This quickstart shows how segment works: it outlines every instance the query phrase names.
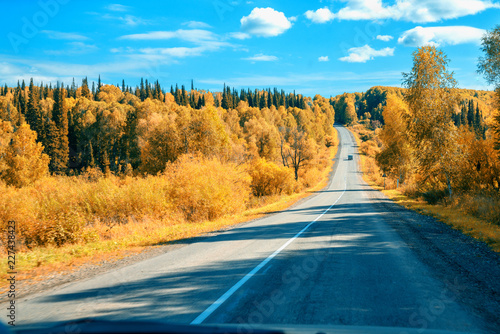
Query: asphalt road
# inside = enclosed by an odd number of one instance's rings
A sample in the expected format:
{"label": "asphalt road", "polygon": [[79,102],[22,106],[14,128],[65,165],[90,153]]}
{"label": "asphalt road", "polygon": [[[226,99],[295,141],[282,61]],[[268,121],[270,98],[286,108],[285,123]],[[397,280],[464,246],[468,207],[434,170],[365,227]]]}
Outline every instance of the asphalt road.
{"label": "asphalt road", "polygon": [[[288,210],[276,213],[139,263],[113,271],[97,277],[60,287],[36,296],[18,301],[17,323],[26,325],[84,318],[153,320],[177,323],[237,323],[248,329],[255,324],[323,324],[369,326],[410,327],[422,329],[444,329],[462,331],[479,331],[482,326],[480,317],[471,313],[453,297],[453,292],[424,265],[408,246],[386,222],[369,198],[369,192],[373,190],[362,181],[358,168],[357,148],[350,133],[345,128],[337,127],[341,141],[335,172],[327,188]],[[348,154],[354,154],[354,160],[347,160]]]}

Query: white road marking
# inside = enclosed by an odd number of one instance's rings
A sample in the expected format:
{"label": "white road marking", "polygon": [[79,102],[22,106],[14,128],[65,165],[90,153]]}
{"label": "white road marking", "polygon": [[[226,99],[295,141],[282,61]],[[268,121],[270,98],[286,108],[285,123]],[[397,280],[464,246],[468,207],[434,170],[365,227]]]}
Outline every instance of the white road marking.
{"label": "white road marking", "polygon": [[261,269],[272,259],[277,255],[308,229],[312,225],[317,221],[333,207],[342,197],[345,193],[347,188],[347,178],[346,176],[344,191],[331,206],[327,209],[315,219],[306,226],[277,250],[269,256],[258,265],[251,271],[241,279],[225,293],[190,323],[191,325],[195,325],[200,324],[216,310],[232,295],[245,283]]}

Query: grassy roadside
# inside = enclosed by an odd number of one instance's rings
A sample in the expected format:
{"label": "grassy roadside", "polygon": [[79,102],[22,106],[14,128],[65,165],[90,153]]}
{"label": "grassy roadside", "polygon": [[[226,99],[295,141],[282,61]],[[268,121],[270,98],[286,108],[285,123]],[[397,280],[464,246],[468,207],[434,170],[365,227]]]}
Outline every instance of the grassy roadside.
{"label": "grassy roadside", "polygon": [[[363,173],[363,179],[373,188],[377,190],[382,191],[385,195],[396,203],[416,212],[433,217],[460,231],[465,234],[470,236],[487,244],[496,252],[500,252],[500,226],[491,223],[486,220],[475,217],[455,207],[438,204],[430,205],[421,198],[413,198],[406,195],[398,189],[384,189],[383,184],[383,179],[378,175],[376,176],[367,174],[368,166],[375,165],[374,159],[363,154],[360,154],[360,167]],[[361,145],[361,141],[356,132],[350,129],[356,140],[358,147]]]}
{"label": "grassy roadside", "polygon": [[[105,240],[82,242],[74,244],[67,244],[60,247],[53,246],[37,248],[31,251],[17,252],[16,257],[16,268],[18,272],[17,279],[22,280],[31,279],[35,281],[42,280],[49,275],[60,272],[69,272],[85,264],[94,264],[98,265],[104,261],[113,261],[142,252],[147,248],[156,247],[181,240],[200,236],[210,232],[218,231],[245,222],[261,217],[268,213],[283,210],[300,200],[325,187],[328,183],[338,146],[328,149],[329,162],[327,168],[321,171],[321,175],[317,184],[298,193],[268,197],[259,201],[253,208],[236,215],[222,217],[211,221],[204,221],[195,223],[180,221],[174,217],[169,217],[161,219],[154,219],[113,226],[108,233],[109,237]],[[0,278],[4,278],[5,274],[1,274]]]}

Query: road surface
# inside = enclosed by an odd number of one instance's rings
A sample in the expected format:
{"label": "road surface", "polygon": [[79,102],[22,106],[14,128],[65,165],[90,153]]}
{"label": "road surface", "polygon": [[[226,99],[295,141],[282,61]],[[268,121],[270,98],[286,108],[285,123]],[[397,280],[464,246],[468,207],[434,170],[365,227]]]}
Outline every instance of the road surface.
{"label": "road surface", "polygon": [[[235,323],[250,327],[256,324],[321,324],[426,328],[465,331],[481,331],[482,319],[460,304],[454,296],[455,291],[438,279],[382,217],[368,195],[373,190],[364,183],[358,170],[358,152],[352,136],[344,127],[336,127],[341,141],[334,174],[327,188],[288,210],[270,215],[153,258],[89,279],[66,285],[38,295],[18,301],[17,324],[22,325],[70,320],[82,318],[150,320],[189,324],[208,323]],[[353,154],[355,160],[347,160],[347,156]]]}

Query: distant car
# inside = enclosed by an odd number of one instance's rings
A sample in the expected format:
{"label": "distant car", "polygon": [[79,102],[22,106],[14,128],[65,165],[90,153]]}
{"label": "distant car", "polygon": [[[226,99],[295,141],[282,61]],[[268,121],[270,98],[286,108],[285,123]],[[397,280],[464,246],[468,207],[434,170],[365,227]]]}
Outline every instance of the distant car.
{"label": "distant car", "polygon": [[353,160],[353,155],[348,155],[348,160]]}

